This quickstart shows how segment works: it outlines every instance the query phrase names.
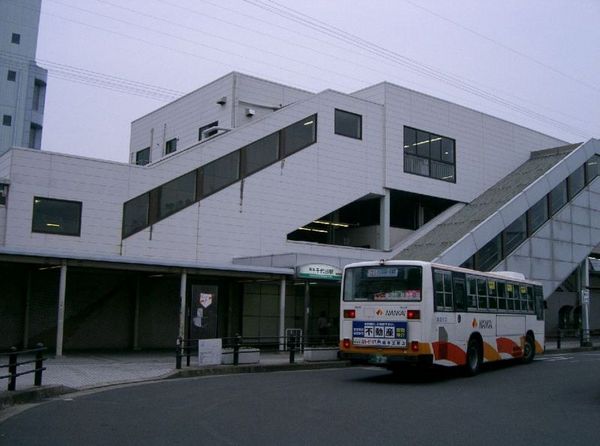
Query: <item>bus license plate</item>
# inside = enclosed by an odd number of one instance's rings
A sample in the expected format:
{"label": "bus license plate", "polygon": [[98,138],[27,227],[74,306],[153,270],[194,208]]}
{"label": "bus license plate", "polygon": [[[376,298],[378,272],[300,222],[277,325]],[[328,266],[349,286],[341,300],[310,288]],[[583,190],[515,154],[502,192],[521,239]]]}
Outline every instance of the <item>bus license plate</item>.
{"label": "bus license plate", "polygon": [[387,322],[380,321],[376,322],[364,321],[353,321],[352,340],[353,344],[358,346],[398,348],[407,348],[407,322]]}

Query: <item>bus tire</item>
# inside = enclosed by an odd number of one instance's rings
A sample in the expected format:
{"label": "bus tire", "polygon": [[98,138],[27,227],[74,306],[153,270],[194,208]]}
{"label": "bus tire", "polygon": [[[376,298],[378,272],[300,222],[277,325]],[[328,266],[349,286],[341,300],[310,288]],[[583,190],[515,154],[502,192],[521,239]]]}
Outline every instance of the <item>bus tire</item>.
{"label": "bus tire", "polygon": [[466,372],[468,376],[474,376],[478,374],[480,370],[482,362],[482,355],[480,343],[477,339],[473,338],[468,341],[466,356]]}
{"label": "bus tire", "polygon": [[529,334],[526,337],[525,342],[522,360],[522,362],[527,364],[532,362],[535,356],[535,342],[533,337]]}

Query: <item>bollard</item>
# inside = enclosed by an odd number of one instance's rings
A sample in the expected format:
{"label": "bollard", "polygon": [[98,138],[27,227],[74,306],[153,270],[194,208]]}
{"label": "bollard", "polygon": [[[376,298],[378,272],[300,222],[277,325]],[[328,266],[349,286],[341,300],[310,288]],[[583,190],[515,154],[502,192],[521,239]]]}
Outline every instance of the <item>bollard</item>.
{"label": "bollard", "polygon": [[239,366],[239,351],[241,343],[241,336],[238,334],[236,334],[234,342],[233,353],[233,365],[237,366],[238,364]]}
{"label": "bollard", "polygon": [[8,391],[13,391],[16,389],[17,357],[17,352],[16,354],[17,348],[13,346],[10,349],[9,362],[9,366],[8,371],[9,369]]}
{"label": "bollard", "polygon": [[558,332],[557,343],[557,349],[561,349],[561,331],[559,328]]}
{"label": "bollard", "polygon": [[41,386],[42,382],[43,362],[44,346],[42,343],[38,343],[36,346],[37,349],[39,349],[36,353],[35,369],[34,378],[34,386]]}
{"label": "bollard", "polygon": [[288,343],[290,351],[290,355],[289,359],[290,363],[291,364],[295,363],[295,342],[296,344],[295,335],[294,337],[293,335],[289,337],[289,341]]}
{"label": "bollard", "polygon": [[182,350],[182,338],[178,337],[176,341],[176,369],[181,369],[182,365],[181,366]]}

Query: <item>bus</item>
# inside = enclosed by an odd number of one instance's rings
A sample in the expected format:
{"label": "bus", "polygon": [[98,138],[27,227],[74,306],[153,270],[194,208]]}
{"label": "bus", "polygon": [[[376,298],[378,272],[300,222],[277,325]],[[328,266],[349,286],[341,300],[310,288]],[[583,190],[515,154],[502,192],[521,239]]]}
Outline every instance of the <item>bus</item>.
{"label": "bus", "polygon": [[463,366],[469,375],[477,375],[483,363],[516,358],[526,363],[532,362],[536,354],[544,351],[544,313],[545,303],[541,284],[528,280],[520,273],[508,272],[481,272],[463,268],[419,261],[380,261],[348,264],[343,270],[340,313],[340,356],[357,363],[368,363],[396,371],[409,364],[418,365]]}

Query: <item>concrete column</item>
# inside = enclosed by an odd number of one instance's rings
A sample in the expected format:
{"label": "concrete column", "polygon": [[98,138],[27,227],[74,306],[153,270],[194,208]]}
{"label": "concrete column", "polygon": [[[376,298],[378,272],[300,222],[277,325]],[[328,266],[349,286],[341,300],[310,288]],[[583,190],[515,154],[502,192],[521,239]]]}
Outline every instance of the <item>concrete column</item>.
{"label": "concrete column", "polygon": [[59,293],[58,309],[57,326],[56,349],[56,356],[58,357],[62,356],[63,352],[64,324],[66,293],[67,267],[66,262],[67,261],[63,261],[60,270]]}
{"label": "concrete column", "polygon": [[592,345],[590,334],[589,314],[590,304],[589,275],[589,262],[587,256],[586,258],[579,267],[580,271],[580,293],[582,314],[582,328],[581,347],[591,347]]}
{"label": "concrete column", "polygon": [[390,250],[390,219],[391,209],[390,190],[385,188],[385,195],[381,198],[380,205],[380,246],[382,250]]}
{"label": "concrete column", "polygon": [[185,325],[186,305],[187,283],[187,272],[184,270],[181,275],[180,288],[180,310],[179,333],[179,337],[184,338],[185,336]]}
{"label": "concrete column", "polygon": [[139,273],[136,277],[136,283],[135,306],[134,310],[133,333],[133,350],[140,350],[139,343],[139,329],[140,301],[141,285]]}
{"label": "concrete column", "polygon": [[23,341],[23,349],[27,349],[28,347],[29,334],[30,314],[31,297],[32,289],[32,270],[29,270],[27,275],[26,294],[25,299],[24,318]]}
{"label": "concrete column", "polygon": [[308,280],[305,281],[304,298],[304,319],[303,338],[303,343],[306,347],[307,341],[309,324],[310,304],[310,285]]}
{"label": "concrete column", "polygon": [[283,352],[285,345],[285,309],[286,287],[286,279],[282,278],[280,282],[279,311],[279,350]]}

